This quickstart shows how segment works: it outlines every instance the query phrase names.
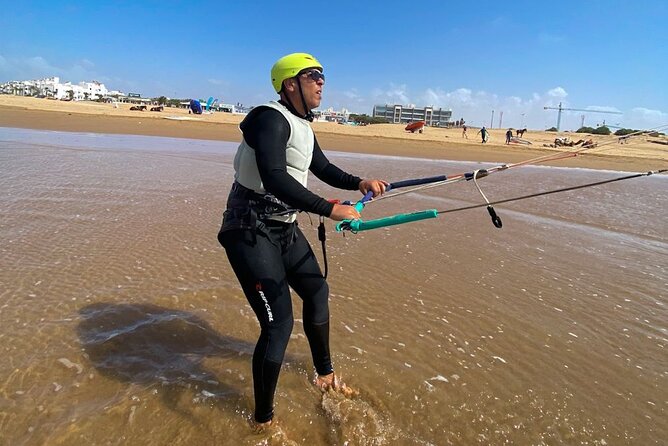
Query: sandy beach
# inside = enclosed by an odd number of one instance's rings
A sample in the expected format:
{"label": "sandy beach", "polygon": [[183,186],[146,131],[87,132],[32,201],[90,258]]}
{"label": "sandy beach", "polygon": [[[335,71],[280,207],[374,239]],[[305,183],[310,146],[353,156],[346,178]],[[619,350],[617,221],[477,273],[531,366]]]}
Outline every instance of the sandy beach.
{"label": "sandy beach", "polygon": [[[668,143],[668,138],[641,136],[632,138],[625,144],[619,144],[616,136],[585,135],[563,132],[547,132],[530,129],[523,137],[533,145],[505,145],[505,129],[492,129],[490,141],[483,145],[475,128],[468,129],[468,138],[463,138],[461,129],[426,128],[423,134],[405,132],[404,125],[394,124],[372,125],[362,127],[320,122],[314,122],[313,126],[319,142],[325,150],[451,160],[494,162],[516,162],[566,149],[553,149],[542,146],[553,142],[557,136],[567,136],[572,140],[592,138],[600,146],[575,158],[545,163],[549,165],[632,171],[653,170],[668,167],[668,147],[652,141]],[[209,140],[239,141],[241,136],[238,127],[244,115],[225,113],[189,115],[186,109],[167,108],[162,112],[130,111],[130,104],[119,104],[117,109],[113,105],[93,102],[70,102],[4,95],[0,95],[0,126],[32,129],[174,137]]]}

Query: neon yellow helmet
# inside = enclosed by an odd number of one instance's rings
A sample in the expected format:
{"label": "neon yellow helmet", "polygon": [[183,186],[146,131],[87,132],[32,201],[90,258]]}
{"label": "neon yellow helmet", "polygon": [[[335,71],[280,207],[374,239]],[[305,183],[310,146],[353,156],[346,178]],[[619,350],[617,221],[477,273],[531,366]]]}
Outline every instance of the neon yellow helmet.
{"label": "neon yellow helmet", "polygon": [[271,70],[271,76],[272,84],[276,92],[280,93],[283,81],[295,76],[301,71],[307,68],[318,68],[322,71],[323,67],[315,57],[306,53],[292,53],[281,58],[274,64]]}

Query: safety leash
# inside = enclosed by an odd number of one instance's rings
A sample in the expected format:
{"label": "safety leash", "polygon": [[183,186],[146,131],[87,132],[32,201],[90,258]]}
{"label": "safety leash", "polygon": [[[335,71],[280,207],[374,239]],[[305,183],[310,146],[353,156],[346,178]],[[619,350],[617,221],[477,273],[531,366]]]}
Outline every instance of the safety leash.
{"label": "safety leash", "polygon": [[326,248],[326,230],[324,222],[326,218],[323,216],[319,216],[318,237],[321,243],[321,247],[323,256],[324,268],[324,278],[326,279],[328,275],[328,264]]}

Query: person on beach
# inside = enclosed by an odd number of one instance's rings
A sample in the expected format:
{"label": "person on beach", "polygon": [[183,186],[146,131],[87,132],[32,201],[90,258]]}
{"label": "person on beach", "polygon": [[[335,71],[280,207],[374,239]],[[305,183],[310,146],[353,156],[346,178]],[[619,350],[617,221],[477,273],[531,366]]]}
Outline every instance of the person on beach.
{"label": "person on beach", "polygon": [[294,323],[289,287],[293,288],[303,302],[303,326],[309,345],[316,372],[315,384],[323,391],[334,390],[347,394],[352,391],[335,375],[330,355],[329,330],[328,286],[309,243],[298,226],[295,215],[300,211],[311,212],[337,221],[360,218],[359,212],[352,206],[332,203],[308,190],[307,179],[309,171],[329,185],[343,190],[358,190],[365,194],[371,190],[374,197],[383,194],[388,182],[376,179],[362,179],[346,172],[329,162],[320,147],[310,125],[313,118],[312,110],[320,105],[325,79],[322,66],[315,57],[305,53],[293,53],[280,58],[271,68],[271,82],[280,99],[255,107],[239,125],[244,137],[234,157],[235,181],[232,185],[218,238],[240,283],[244,293],[260,324],[260,334],[253,354],[252,365],[255,405],[254,418],[260,429],[271,424],[274,416],[273,402],[282,362]]}
{"label": "person on beach", "polygon": [[483,126],[477,133],[477,134],[481,134],[482,139],[482,143],[486,143],[488,139],[488,133],[487,129]]}
{"label": "person on beach", "polygon": [[462,127],[462,137],[468,139],[467,132],[467,127],[468,126],[464,125]]}
{"label": "person on beach", "polygon": [[513,132],[512,129],[509,128],[506,133],[506,144],[509,145],[513,136]]}

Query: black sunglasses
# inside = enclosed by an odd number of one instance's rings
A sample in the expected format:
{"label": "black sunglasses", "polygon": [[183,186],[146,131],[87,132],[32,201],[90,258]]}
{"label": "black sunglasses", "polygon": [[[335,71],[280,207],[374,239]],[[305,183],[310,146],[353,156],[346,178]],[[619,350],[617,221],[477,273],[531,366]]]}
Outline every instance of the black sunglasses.
{"label": "black sunglasses", "polygon": [[325,80],[325,75],[321,72],[319,70],[314,69],[301,73],[300,74],[300,75],[304,75],[309,78],[315,82],[318,82],[321,78],[324,82]]}

